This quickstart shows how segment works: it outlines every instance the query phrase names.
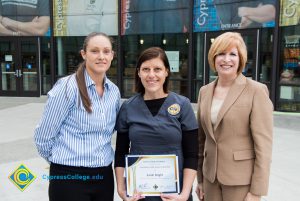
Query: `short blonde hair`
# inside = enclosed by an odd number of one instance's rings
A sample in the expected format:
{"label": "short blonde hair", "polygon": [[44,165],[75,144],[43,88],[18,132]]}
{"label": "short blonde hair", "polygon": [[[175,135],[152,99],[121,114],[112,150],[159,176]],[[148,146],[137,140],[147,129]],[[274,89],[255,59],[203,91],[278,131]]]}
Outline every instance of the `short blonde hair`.
{"label": "short blonde hair", "polygon": [[208,61],[210,66],[212,70],[216,72],[215,61],[215,57],[221,53],[225,52],[229,49],[233,47],[236,47],[238,51],[239,61],[239,65],[237,73],[240,74],[243,70],[245,67],[247,60],[247,49],[244,41],[240,33],[234,32],[226,32],[217,37],[213,42],[209,50],[208,55]]}

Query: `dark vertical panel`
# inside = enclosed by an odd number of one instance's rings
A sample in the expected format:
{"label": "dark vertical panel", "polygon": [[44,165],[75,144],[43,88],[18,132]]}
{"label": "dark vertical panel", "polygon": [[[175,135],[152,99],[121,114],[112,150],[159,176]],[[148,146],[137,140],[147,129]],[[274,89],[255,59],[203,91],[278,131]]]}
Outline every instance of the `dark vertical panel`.
{"label": "dark vertical panel", "polygon": [[122,30],[122,12],[121,14],[122,8],[122,0],[118,0],[118,34],[117,41],[118,45],[117,55],[118,53],[117,68],[117,86],[119,87],[121,95],[122,98],[123,96],[123,79],[122,81],[123,69],[124,63],[123,56],[124,58],[123,51],[122,38],[121,34]]}
{"label": "dark vertical panel", "polygon": [[53,86],[55,82],[56,69],[56,65],[55,61],[56,61],[55,49],[56,45],[55,44],[54,35],[53,16],[53,0],[49,0],[50,16],[50,31],[51,29],[50,36],[50,62],[51,68],[50,66],[51,82],[51,86]]}
{"label": "dark vertical panel", "polygon": [[188,55],[188,60],[189,58],[188,65],[188,81],[187,79],[188,86],[188,90],[187,95],[189,99],[192,99],[192,92],[194,89],[193,79],[194,79],[193,75],[194,69],[194,58],[193,60],[194,47],[193,28],[193,14],[194,0],[190,0],[189,3],[189,38],[188,36],[189,40],[188,46],[189,44]]}
{"label": "dark vertical panel", "polygon": [[279,73],[280,54],[279,51],[280,51],[279,44],[279,29],[280,9],[280,5],[279,1],[277,1],[276,8],[276,17],[275,19],[276,21],[273,34],[273,50],[272,67],[271,86],[270,97],[275,107],[276,110],[277,108],[277,101],[276,97],[278,97],[277,92],[278,94],[279,88],[277,76]]}

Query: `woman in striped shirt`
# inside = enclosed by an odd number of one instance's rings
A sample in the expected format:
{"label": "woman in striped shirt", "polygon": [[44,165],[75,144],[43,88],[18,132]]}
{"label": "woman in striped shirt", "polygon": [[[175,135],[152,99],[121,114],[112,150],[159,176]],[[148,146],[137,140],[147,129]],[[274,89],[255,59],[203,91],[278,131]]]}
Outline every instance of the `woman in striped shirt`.
{"label": "woman in striped shirt", "polygon": [[38,151],[43,158],[50,163],[49,188],[49,201],[104,200],[113,200],[114,184],[113,173],[111,165],[114,155],[111,144],[111,140],[114,129],[116,118],[120,105],[120,94],[118,88],[106,77],[106,73],[110,66],[113,58],[112,43],[110,39],[106,34],[100,33],[91,33],[86,38],[83,44],[83,48],[80,53],[84,61],[80,64],[76,73],[58,80],[54,87],[48,92],[48,98],[43,115],[35,131],[35,141]]}

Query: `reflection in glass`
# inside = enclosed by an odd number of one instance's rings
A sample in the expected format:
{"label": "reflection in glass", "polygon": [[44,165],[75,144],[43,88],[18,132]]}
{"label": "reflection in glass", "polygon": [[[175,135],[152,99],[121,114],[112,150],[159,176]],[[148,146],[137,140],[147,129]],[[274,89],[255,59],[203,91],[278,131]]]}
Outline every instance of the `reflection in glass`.
{"label": "reflection in glass", "polygon": [[2,72],[2,90],[5,91],[15,91],[16,89],[16,79],[14,73],[15,72]]}
{"label": "reflection in glass", "polygon": [[279,92],[277,104],[277,109],[283,111],[300,112],[300,34],[299,36],[300,30],[300,25],[295,26],[282,27],[282,36],[280,46],[281,50],[279,70],[278,79],[279,77]]}
{"label": "reflection in glass", "polygon": [[57,68],[56,72],[59,77],[65,76],[71,74],[75,72],[79,63],[82,62],[82,58],[80,54],[80,51],[82,48],[84,37],[58,37],[56,38],[57,48]]}
{"label": "reflection in glass", "polygon": [[170,78],[169,83],[169,90],[184,96],[187,96],[188,89],[187,88],[187,81],[185,80],[171,80]]}
{"label": "reflection in glass", "polygon": [[271,90],[271,80],[272,68],[273,64],[272,61],[273,41],[273,29],[269,28],[271,29],[262,29],[261,35],[260,54],[260,62],[261,64],[258,69],[258,81],[259,81],[267,85],[268,89]]}
{"label": "reflection in glass", "polygon": [[122,0],[121,3],[121,35],[134,34],[141,34],[180,33],[184,33],[189,31],[189,1],[183,0],[171,0],[173,1],[159,0],[154,1],[148,0]]}
{"label": "reflection in glass", "polygon": [[16,76],[15,55],[15,51],[14,47],[11,42],[1,41],[0,44],[0,51],[1,77],[2,83],[1,81],[2,87],[2,91],[16,91]]}
{"label": "reflection in glass", "polygon": [[255,74],[256,58],[256,43],[254,35],[250,35],[242,34],[242,36],[246,45],[247,49],[247,60],[246,65],[242,73],[247,77],[251,79],[251,78],[255,78],[254,72]]}
{"label": "reflection in glass", "polygon": [[196,33],[195,42],[196,45],[195,48],[194,56],[195,60],[194,59],[195,65],[195,69],[193,69],[195,73],[193,73],[193,80],[194,89],[193,94],[192,101],[195,102],[197,101],[198,93],[200,88],[203,84],[204,62],[204,34],[202,33]]}
{"label": "reflection in glass", "polygon": [[124,93],[125,97],[129,98],[130,97],[134,95],[135,93],[135,86],[134,79],[132,79],[124,78],[123,83],[124,81],[123,87],[124,85]]}
{"label": "reflection in glass", "polygon": [[42,90],[43,94],[47,94],[47,93],[51,88],[51,77],[49,76],[43,76],[42,81]]}
{"label": "reflection in glass", "polygon": [[20,75],[23,79],[23,87],[24,91],[37,91],[38,81],[37,83],[38,78],[37,69],[37,65],[36,60],[37,62],[36,53],[37,46],[30,41],[22,41],[21,44],[21,56],[22,64],[21,62],[22,68],[21,74],[22,73],[21,75],[19,71],[19,77]]}
{"label": "reflection in glass", "polygon": [[42,94],[47,94],[51,87],[51,79],[50,60],[50,38],[48,37],[42,37],[41,40],[41,64],[42,88]]}

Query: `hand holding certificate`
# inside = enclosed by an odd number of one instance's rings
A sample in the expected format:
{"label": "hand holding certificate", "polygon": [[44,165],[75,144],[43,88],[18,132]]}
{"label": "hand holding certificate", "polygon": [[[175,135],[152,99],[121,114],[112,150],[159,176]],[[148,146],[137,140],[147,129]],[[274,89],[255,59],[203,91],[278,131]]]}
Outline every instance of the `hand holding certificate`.
{"label": "hand holding certificate", "polygon": [[161,193],[175,193],[179,194],[180,191],[179,186],[178,163],[178,159],[176,155],[128,155],[126,158],[126,180],[127,192],[128,196],[132,196],[135,190],[145,196],[160,196]]}

